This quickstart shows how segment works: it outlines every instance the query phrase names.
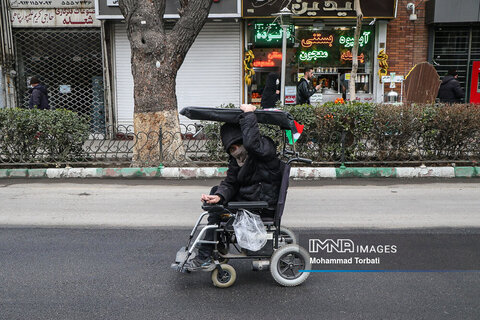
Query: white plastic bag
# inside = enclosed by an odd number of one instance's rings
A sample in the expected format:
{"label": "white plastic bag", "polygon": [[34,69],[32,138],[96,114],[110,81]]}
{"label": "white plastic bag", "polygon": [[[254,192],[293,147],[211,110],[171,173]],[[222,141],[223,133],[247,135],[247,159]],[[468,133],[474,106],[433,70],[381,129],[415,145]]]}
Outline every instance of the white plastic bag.
{"label": "white plastic bag", "polygon": [[252,251],[257,251],[261,249],[266,244],[267,240],[267,232],[265,227],[259,215],[254,214],[246,210],[238,211],[233,225],[237,242],[239,246],[245,249]]}

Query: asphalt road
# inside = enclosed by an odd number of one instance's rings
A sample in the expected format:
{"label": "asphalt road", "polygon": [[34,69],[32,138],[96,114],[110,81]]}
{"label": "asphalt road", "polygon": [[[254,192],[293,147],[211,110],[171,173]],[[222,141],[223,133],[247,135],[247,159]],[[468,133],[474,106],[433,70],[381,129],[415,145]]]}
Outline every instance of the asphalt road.
{"label": "asphalt road", "polygon": [[[287,288],[278,286],[267,272],[252,272],[248,262],[233,262],[239,276],[235,285],[228,289],[217,289],[212,286],[209,273],[178,274],[169,267],[179,246],[184,243],[187,230],[175,228],[146,229],[72,229],[9,228],[0,230],[0,319],[237,319],[477,319],[480,312],[480,272],[380,273],[312,273],[306,283],[299,287]],[[326,229],[296,230],[300,235],[313,233],[330,234]],[[480,232],[478,229],[457,230],[451,229],[450,233]],[[446,242],[444,250],[452,252],[458,248]],[[472,256],[478,256],[478,246],[469,249]],[[376,231],[363,230],[367,233]]]}
{"label": "asphalt road", "polygon": [[[138,180],[42,180],[37,181],[27,180],[0,180],[0,225],[8,226],[129,227],[191,226],[200,213],[200,193],[208,193],[212,185],[219,184],[217,180],[193,181]],[[480,227],[480,179],[415,179],[411,180],[391,179],[353,179],[349,180],[325,180],[309,182],[292,182],[289,190],[283,222],[290,226],[299,227],[355,228],[418,228],[441,227]]]}

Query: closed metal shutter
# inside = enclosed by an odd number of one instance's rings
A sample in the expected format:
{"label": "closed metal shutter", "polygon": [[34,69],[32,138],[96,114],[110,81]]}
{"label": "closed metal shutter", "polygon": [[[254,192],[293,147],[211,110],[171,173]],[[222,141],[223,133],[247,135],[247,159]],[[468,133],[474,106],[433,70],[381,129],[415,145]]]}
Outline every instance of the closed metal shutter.
{"label": "closed metal shutter", "polygon": [[[202,30],[189,51],[177,76],[177,96],[179,109],[188,106],[218,106],[229,103],[240,104],[241,98],[241,56],[242,58],[240,23],[207,23]],[[128,125],[133,123],[133,80],[130,65],[130,48],[124,24],[119,23],[115,27],[116,102],[119,125]],[[182,116],[181,121],[185,123],[190,121]]]}
{"label": "closed metal shutter", "polygon": [[48,87],[49,102],[50,108],[65,108],[76,112],[89,118],[92,132],[101,133],[105,131],[104,91],[101,40],[100,29],[59,29],[55,28],[49,29],[22,29],[13,30],[17,56],[17,89],[19,106],[28,107],[30,95],[27,85],[31,76],[35,76]]}
{"label": "closed metal shutter", "polygon": [[131,71],[131,53],[129,41],[126,33],[125,24],[121,23],[115,25],[115,35],[114,39],[115,43],[115,58],[114,62],[116,87],[115,86],[117,123],[119,125],[133,125],[133,112],[134,100],[133,89],[134,91],[133,77]]}

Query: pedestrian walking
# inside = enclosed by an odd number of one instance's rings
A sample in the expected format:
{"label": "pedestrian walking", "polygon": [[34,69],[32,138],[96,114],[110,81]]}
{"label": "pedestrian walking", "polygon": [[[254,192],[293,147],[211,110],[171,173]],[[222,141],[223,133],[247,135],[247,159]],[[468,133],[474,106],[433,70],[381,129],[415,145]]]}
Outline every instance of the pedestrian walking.
{"label": "pedestrian walking", "polygon": [[48,93],[47,89],[45,85],[41,84],[37,77],[32,77],[30,80],[30,84],[32,87],[30,90],[30,94],[29,107],[30,109],[37,108],[43,110],[45,110],[50,109],[48,101]]}

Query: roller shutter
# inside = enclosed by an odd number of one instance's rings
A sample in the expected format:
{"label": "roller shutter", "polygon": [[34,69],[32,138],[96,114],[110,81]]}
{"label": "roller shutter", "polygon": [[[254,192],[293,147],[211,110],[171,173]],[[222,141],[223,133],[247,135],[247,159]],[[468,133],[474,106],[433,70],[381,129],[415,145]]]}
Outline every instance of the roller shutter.
{"label": "roller shutter", "polygon": [[[205,25],[189,51],[177,76],[177,96],[179,109],[188,106],[217,106],[230,103],[238,105],[241,100],[241,35],[239,23],[212,22]],[[133,123],[133,81],[130,64],[131,53],[124,23],[118,23],[115,27],[115,61],[116,83],[116,105],[119,125],[128,125]],[[189,122],[184,117],[181,122]]]}

